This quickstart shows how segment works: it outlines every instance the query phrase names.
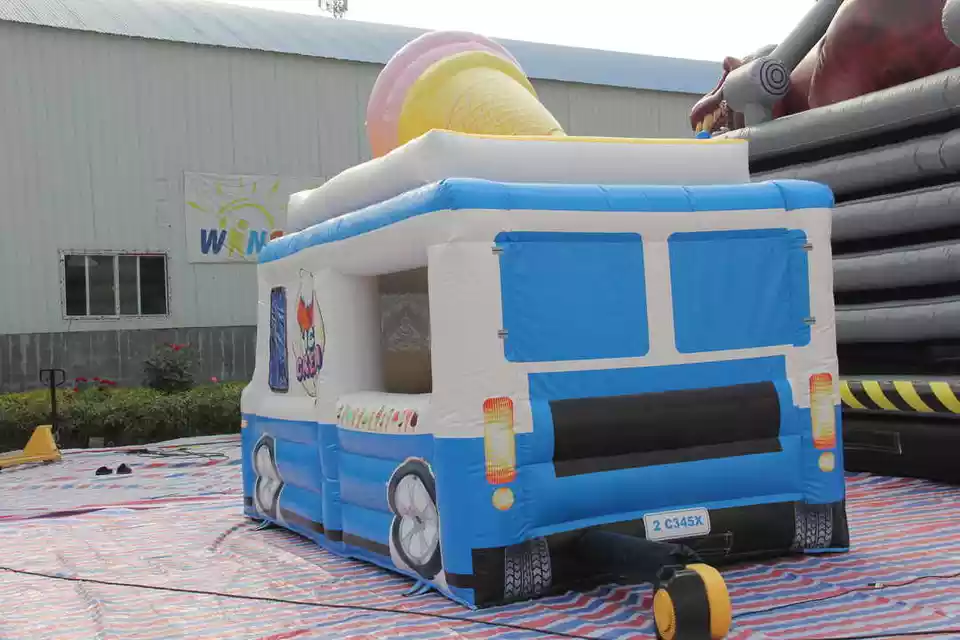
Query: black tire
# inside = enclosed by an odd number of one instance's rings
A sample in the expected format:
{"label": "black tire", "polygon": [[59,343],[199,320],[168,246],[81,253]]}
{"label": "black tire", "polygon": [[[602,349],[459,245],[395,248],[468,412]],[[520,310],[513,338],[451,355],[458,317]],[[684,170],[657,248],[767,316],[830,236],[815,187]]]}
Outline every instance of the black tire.
{"label": "black tire", "polygon": [[825,549],[832,547],[833,533],[833,511],[829,505],[809,505],[798,503],[795,508],[795,531],[794,546],[797,551]]}
{"label": "black tire", "polygon": [[436,483],[432,473],[429,467],[425,461],[415,458],[411,458],[402,463],[393,473],[388,483],[388,504],[392,513],[399,516],[395,499],[397,487],[404,476],[411,474],[416,475],[423,483],[432,499],[436,502]]}
{"label": "black tire", "polygon": [[[391,526],[391,538],[393,546],[403,562],[416,573],[427,580],[432,580],[442,571],[442,554],[440,546],[439,515],[436,493],[436,481],[427,463],[418,459],[410,459],[399,466],[392,475],[388,484],[388,504],[394,516]],[[397,501],[397,491],[402,481],[408,476],[412,476],[419,480],[425,490],[431,505],[437,516],[436,547],[425,560],[418,561],[403,547],[401,529],[404,518]]]}
{"label": "black tire", "polygon": [[534,598],[544,595],[549,591],[552,585],[552,568],[548,545],[546,539],[538,538],[506,549],[505,553],[504,576],[504,600],[511,601]]}
{"label": "black tire", "polygon": [[[251,465],[255,474],[255,484],[253,497],[255,510],[273,521],[277,519],[280,495],[284,486],[276,460],[276,440],[271,436],[263,435],[254,447],[251,459]],[[264,448],[268,451],[270,470],[276,480],[276,486],[272,487],[266,500],[262,499],[266,490],[266,484],[271,479],[262,477],[261,470],[257,468],[257,457]]]}

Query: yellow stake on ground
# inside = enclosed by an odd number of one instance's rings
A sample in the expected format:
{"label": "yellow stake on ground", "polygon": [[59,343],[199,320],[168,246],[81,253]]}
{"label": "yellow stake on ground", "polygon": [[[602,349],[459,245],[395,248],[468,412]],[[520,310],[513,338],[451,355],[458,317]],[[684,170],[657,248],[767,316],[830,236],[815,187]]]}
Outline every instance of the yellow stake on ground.
{"label": "yellow stake on ground", "polygon": [[4,454],[0,454],[0,469],[29,463],[52,462],[61,460],[61,453],[54,439],[51,426],[47,425],[37,426],[23,450]]}

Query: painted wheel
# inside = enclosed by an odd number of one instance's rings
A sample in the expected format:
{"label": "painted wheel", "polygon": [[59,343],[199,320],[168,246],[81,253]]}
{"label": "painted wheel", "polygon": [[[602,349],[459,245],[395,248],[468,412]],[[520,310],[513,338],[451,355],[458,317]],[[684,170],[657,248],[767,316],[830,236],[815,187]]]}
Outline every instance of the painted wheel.
{"label": "painted wheel", "polygon": [[690,639],[721,640],[727,636],[732,624],[732,606],[724,580],[715,568],[703,564],[693,564],[677,571],[659,587],[654,596],[653,607],[658,640],[685,640]]}
{"label": "painted wheel", "polygon": [[552,585],[552,568],[548,545],[545,539],[539,538],[506,549],[505,553],[504,576],[504,600],[511,601],[529,599],[539,597],[547,593]]}
{"label": "painted wheel", "polygon": [[807,550],[826,549],[832,545],[833,533],[833,511],[829,505],[807,505],[799,502],[795,508],[795,529],[794,548],[799,551]]}
{"label": "painted wheel", "polygon": [[257,511],[268,518],[275,520],[277,519],[280,494],[284,486],[276,460],[276,440],[270,436],[263,436],[255,445],[252,458],[252,465],[256,478],[254,490],[254,506]]}
{"label": "painted wheel", "polygon": [[436,500],[436,485],[433,475],[425,462],[418,460],[408,460],[395,471],[388,485],[388,503],[395,516],[391,526],[391,536],[393,545],[401,559],[407,566],[423,578],[434,579],[442,568],[440,541],[439,515]]}

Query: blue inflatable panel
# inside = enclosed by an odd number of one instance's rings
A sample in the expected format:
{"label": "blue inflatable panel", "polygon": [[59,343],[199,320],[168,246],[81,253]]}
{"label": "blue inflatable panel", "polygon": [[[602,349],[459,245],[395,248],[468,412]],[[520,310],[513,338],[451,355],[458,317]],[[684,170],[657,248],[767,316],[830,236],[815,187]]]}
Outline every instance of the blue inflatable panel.
{"label": "blue inflatable panel", "polygon": [[[640,234],[592,233],[514,233],[500,233],[495,240],[500,250],[502,305],[505,331],[504,353],[507,360],[513,362],[551,362],[569,360],[638,357],[646,355],[649,350],[643,244]],[[612,268],[623,277],[603,287],[595,286]],[[571,335],[578,335],[578,340],[567,339]],[[575,306],[570,303],[571,299],[579,300]]]}
{"label": "blue inflatable panel", "polygon": [[678,351],[688,353],[756,348],[788,344],[802,347],[810,342],[810,326],[805,320],[810,317],[809,286],[807,255],[802,249],[808,240],[802,231],[782,229],[675,233],[669,239],[672,293]]}

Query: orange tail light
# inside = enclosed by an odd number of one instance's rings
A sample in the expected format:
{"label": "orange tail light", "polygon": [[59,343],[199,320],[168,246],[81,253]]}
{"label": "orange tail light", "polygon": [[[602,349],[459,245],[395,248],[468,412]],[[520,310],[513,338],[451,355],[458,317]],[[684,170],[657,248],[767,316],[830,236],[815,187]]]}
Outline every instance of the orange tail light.
{"label": "orange tail light", "polygon": [[810,376],[810,400],[812,429],[814,445],[817,449],[832,449],[836,447],[837,436],[835,407],[834,403],[833,380],[831,375],[827,373],[821,373]]}
{"label": "orange tail light", "polygon": [[508,397],[488,398],[483,404],[484,426],[484,448],[485,454],[486,476],[489,483],[494,485],[512,482],[516,477],[517,472],[516,463],[516,447],[514,427],[514,408],[512,400]]}

